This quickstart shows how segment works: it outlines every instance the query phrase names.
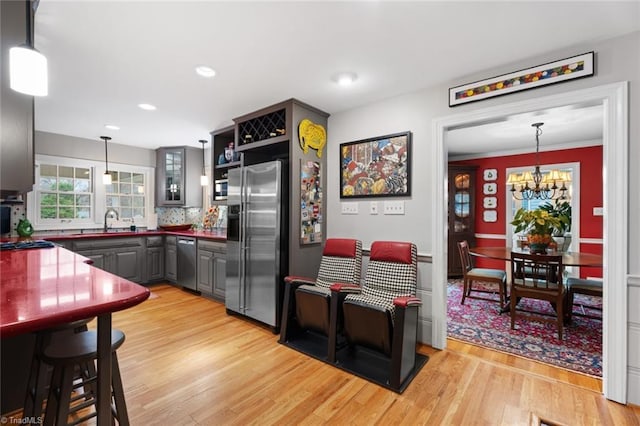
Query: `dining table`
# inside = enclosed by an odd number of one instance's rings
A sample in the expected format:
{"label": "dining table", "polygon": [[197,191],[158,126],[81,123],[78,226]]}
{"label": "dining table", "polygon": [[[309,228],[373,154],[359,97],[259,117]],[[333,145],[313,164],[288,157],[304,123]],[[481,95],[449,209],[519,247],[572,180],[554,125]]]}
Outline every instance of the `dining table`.
{"label": "dining table", "polygon": [[150,291],[145,287],[92,266],[90,260],[54,244],[46,245],[42,244],[30,247],[17,245],[12,249],[0,249],[0,337],[4,339],[44,330],[74,321],[97,317],[97,425],[112,425],[111,401],[111,345],[112,313],[129,308],[141,303],[149,297]]}
{"label": "dining table", "polygon": [[[544,254],[549,255],[562,255],[563,266],[588,267],[603,267],[603,259],[602,255],[582,252],[560,252],[549,250]],[[496,247],[473,247],[469,249],[469,254],[476,257],[500,260],[510,261],[512,252],[528,254],[531,252],[526,248],[503,246]],[[508,302],[500,310],[501,314],[507,312],[511,309]]]}
{"label": "dining table", "polygon": [[[547,251],[546,255],[562,255],[563,265],[567,266],[586,267],[603,267],[603,259],[602,255],[582,252],[563,252]],[[470,255],[478,257],[510,261],[512,252],[529,254],[529,250],[527,249],[504,246],[505,247],[474,247],[469,249]]]}

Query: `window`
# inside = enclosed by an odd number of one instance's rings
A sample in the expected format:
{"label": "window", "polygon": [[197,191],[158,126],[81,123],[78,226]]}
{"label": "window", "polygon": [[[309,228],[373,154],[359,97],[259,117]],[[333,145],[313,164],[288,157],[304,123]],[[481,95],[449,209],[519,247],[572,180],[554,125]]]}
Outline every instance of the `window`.
{"label": "window", "polygon": [[112,184],[106,186],[106,206],[113,208],[118,211],[121,219],[130,219],[139,223],[145,216],[145,177],[143,173],[138,173],[118,171],[110,171],[112,178]]}
{"label": "window", "polygon": [[[571,182],[566,184],[568,190],[566,196],[566,200],[572,205],[572,213],[571,234],[578,237],[580,234],[580,163],[576,162],[564,163],[541,165],[542,172],[553,169],[569,172],[571,177]],[[518,208],[522,207],[529,210],[534,209],[543,204],[555,201],[543,200],[537,200],[521,201],[513,199],[509,185],[505,185],[506,205],[506,233],[507,241],[511,241],[515,247],[518,236],[513,233],[514,228],[510,223]],[[520,173],[526,170],[531,170],[533,166],[513,168],[507,168],[505,172],[506,177],[509,173],[516,172]],[[577,237],[575,240],[577,245]]]}
{"label": "window", "polygon": [[146,222],[154,207],[153,167],[119,164],[110,164],[112,179],[112,185],[103,185],[100,179],[96,182],[95,177],[104,174],[104,162],[37,154],[36,158],[35,181],[34,190],[28,194],[27,205],[27,216],[37,230],[87,229],[102,229],[104,220],[104,213],[108,207],[118,211],[120,223],[113,227],[129,228],[132,221],[139,226],[146,226]]}
{"label": "window", "polygon": [[46,163],[41,163],[39,169],[37,186],[39,195],[38,200],[38,218],[42,221],[53,220],[57,221],[64,220],[89,219],[93,218],[93,176],[92,169],[87,167],[77,167]]}

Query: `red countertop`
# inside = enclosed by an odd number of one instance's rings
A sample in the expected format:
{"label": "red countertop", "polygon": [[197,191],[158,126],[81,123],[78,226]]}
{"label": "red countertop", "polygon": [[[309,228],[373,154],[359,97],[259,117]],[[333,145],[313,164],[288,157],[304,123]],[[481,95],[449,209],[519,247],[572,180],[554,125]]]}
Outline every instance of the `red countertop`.
{"label": "red countertop", "polygon": [[150,293],[149,289],[84,263],[86,258],[60,247],[50,248],[0,251],[0,336],[7,337],[47,328],[61,324],[91,317],[109,312],[120,311],[138,304],[147,299]]}

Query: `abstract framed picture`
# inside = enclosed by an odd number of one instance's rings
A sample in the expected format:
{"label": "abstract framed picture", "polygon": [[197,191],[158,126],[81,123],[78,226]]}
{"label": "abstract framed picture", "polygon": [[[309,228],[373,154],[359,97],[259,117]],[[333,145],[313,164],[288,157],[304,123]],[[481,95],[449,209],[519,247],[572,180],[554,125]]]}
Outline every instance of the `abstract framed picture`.
{"label": "abstract framed picture", "polygon": [[410,167],[411,163],[411,132],[407,131],[353,142],[344,143],[340,145],[340,198],[392,197],[397,196],[410,196],[411,192]]}
{"label": "abstract framed picture", "polygon": [[452,107],[467,103],[543,86],[594,75],[594,51],[571,57],[502,75],[450,88],[449,93],[449,106]]}
{"label": "abstract framed picture", "polygon": [[316,161],[300,160],[300,210],[301,214],[300,221],[300,244],[302,245],[322,243],[322,210],[323,196],[321,174],[321,163]]}

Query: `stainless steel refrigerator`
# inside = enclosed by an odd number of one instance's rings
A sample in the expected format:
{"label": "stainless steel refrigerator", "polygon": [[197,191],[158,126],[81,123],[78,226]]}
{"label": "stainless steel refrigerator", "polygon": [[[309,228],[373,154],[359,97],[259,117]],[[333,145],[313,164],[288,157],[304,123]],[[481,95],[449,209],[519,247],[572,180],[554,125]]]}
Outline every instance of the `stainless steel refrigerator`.
{"label": "stainless steel refrigerator", "polygon": [[287,187],[286,172],[281,161],[277,160],[228,170],[228,215],[226,285],[225,302],[227,310],[241,314],[271,326],[277,331],[280,323],[281,303],[280,291],[282,278],[287,272],[288,263],[287,244],[288,239],[287,212]]}

